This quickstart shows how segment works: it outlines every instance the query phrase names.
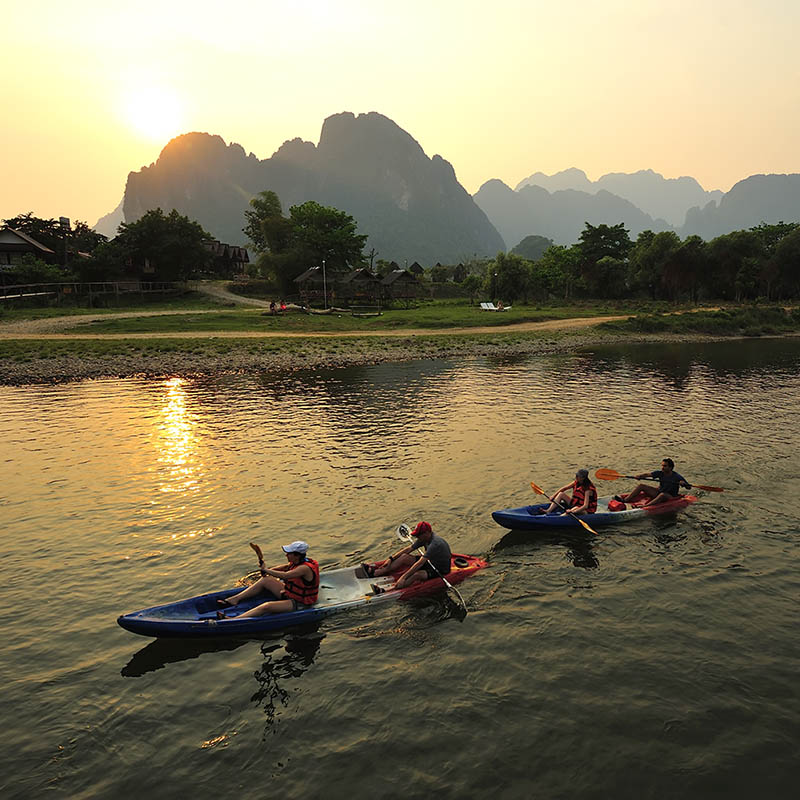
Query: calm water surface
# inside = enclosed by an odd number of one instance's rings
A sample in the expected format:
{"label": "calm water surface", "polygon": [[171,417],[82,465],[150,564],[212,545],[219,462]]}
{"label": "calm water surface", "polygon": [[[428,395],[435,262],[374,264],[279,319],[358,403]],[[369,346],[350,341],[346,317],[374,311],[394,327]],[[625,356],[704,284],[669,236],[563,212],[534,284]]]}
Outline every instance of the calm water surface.
{"label": "calm water surface", "polygon": [[[794,797],[800,775],[800,702],[797,694],[800,513],[800,341],[776,340],[705,345],[623,348],[565,357],[423,362],[284,376],[155,381],[114,380],[0,389],[3,645],[1,681],[5,745],[0,756],[0,792],[4,797],[147,798],[256,796],[378,798],[388,797],[621,798]],[[148,640],[125,632],[114,623],[119,613],[233,584],[256,566],[247,542],[256,539],[278,564],[280,543],[305,538],[324,567],[340,566],[396,548],[395,525],[425,518],[459,551],[486,555],[492,566],[461,586],[470,611],[464,620],[445,596],[334,617],[316,626],[258,640],[205,643]],[[543,535],[506,531],[492,523],[491,510],[532,501],[530,480],[552,490],[569,481],[577,467],[645,471],[667,454],[689,480],[730,488],[723,494],[707,494],[685,514],[586,533]],[[622,491],[629,482],[602,483],[601,494]]]}

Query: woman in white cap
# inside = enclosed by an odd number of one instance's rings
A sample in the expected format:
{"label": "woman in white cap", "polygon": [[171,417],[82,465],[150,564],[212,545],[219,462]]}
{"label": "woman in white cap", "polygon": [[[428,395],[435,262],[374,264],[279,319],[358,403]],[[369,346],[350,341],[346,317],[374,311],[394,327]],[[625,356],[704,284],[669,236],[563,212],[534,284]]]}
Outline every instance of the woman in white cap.
{"label": "woman in white cap", "polygon": [[[288,612],[313,605],[317,600],[319,588],[319,565],[315,560],[307,557],[308,544],[298,540],[282,547],[288,563],[266,569],[260,548],[251,544],[259,558],[259,566],[262,577],[256,582],[239,593],[228,598],[216,601],[221,608],[233,608],[243,600],[253,597],[262,592],[268,593],[273,598],[237,616],[241,618],[260,616],[266,614]],[[218,610],[217,617],[221,619],[226,617]]]}
{"label": "woman in white cap", "polygon": [[568,509],[570,513],[578,515],[597,512],[597,491],[590,479],[588,469],[579,469],[576,473],[574,481],[558,490],[553,498],[554,502],[542,513],[550,513],[557,510],[561,510],[566,514]]}

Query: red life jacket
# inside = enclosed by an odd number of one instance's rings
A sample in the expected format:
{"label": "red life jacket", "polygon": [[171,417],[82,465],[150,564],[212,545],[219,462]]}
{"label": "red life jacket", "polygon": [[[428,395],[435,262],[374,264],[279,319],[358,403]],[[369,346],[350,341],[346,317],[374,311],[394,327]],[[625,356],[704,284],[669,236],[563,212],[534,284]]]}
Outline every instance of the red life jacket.
{"label": "red life jacket", "polygon": [[308,584],[305,579],[300,577],[289,578],[285,580],[285,585],[283,593],[286,598],[293,599],[303,605],[311,605],[317,602],[319,586],[319,566],[317,561],[307,557],[303,563],[309,566],[312,570],[313,574],[313,580]]}
{"label": "red life jacket", "polygon": [[583,505],[586,497],[586,492],[590,493],[589,503],[585,513],[595,513],[597,509],[597,491],[594,485],[590,482],[588,486],[578,485],[577,480],[573,484],[573,492],[571,502],[571,507],[579,507]]}

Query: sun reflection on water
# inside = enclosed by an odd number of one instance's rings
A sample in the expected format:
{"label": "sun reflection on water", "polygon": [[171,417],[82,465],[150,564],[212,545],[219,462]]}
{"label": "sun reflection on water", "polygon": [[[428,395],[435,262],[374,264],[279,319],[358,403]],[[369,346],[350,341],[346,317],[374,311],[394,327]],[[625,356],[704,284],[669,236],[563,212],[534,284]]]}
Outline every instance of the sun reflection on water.
{"label": "sun reflection on water", "polygon": [[[153,522],[160,525],[174,523],[180,528],[180,521],[189,514],[192,501],[202,490],[201,484],[204,471],[198,434],[198,419],[187,407],[187,391],[186,380],[179,378],[172,378],[164,382],[164,404],[154,419],[152,440],[157,454],[153,468],[156,473],[155,488],[159,495],[150,501],[149,507]],[[213,535],[217,527],[197,527],[195,518],[195,526],[188,530],[174,530],[168,535],[171,540],[190,539]]]}

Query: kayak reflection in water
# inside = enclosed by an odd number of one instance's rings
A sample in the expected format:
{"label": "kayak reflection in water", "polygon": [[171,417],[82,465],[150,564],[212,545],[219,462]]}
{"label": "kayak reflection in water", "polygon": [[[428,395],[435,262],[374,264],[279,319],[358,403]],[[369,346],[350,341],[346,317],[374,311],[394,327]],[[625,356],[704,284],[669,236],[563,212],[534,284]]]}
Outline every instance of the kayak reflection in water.
{"label": "kayak reflection in water", "polygon": [[[376,566],[363,562],[362,567],[368,577],[379,577],[403,570],[393,588],[400,589],[421,581],[446,575],[451,571],[451,550],[449,545],[444,539],[433,532],[429,522],[420,521],[411,533],[415,541],[391,556],[382,565]],[[424,554],[418,557],[412,552],[421,547],[425,548]]]}
{"label": "kayak reflection in water", "polygon": [[664,458],[661,463],[661,469],[632,476],[638,480],[650,478],[660,481],[658,489],[650,485],[640,484],[632,491],[625,495],[620,495],[614,498],[627,503],[631,503],[643,497],[649,498],[644,505],[647,506],[675,499],[679,494],[679,486],[690,490],[692,486],[680,474],[674,471],[674,461],[670,458]]}
{"label": "kayak reflection in water", "polygon": [[[271,599],[237,616],[238,619],[259,616],[267,614],[291,612],[303,607],[313,605],[317,600],[319,588],[319,567],[317,562],[307,556],[308,544],[303,541],[296,541],[282,547],[288,563],[269,568],[265,567],[261,549],[256,545],[251,545],[258,555],[261,578],[241,592],[228,598],[216,600],[220,608],[233,608],[240,602],[264,592],[271,596]],[[226,619],[222,611],[217,611],[217,619]]]}
{"label": "kayak reflection in water", "polygon": [[542,513],[550,513],[559,509],[564,510],[564,514],[568,513],[581,515],[595,513],[597,509],[597,492],[596,488],[589,478],[589,472],[585,469],[579,469],[575,475],[575,480],[558,490],[553,499],[555,501]]}

